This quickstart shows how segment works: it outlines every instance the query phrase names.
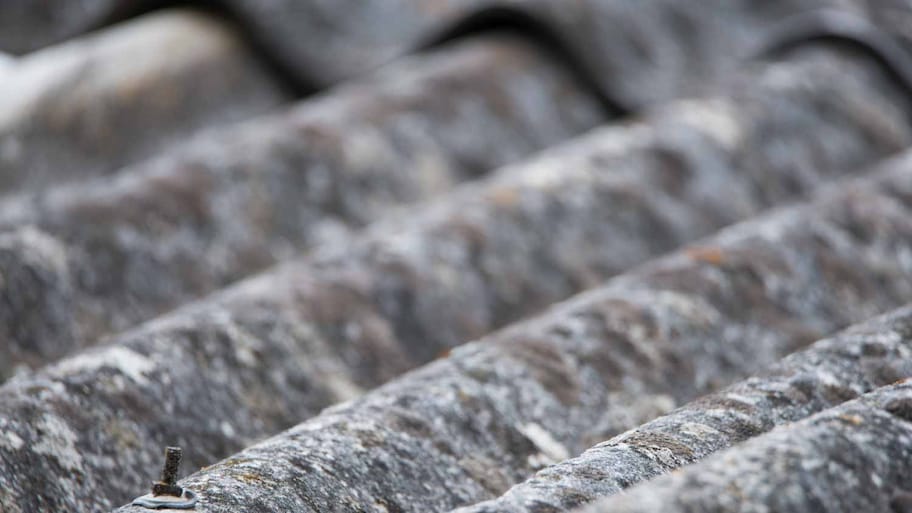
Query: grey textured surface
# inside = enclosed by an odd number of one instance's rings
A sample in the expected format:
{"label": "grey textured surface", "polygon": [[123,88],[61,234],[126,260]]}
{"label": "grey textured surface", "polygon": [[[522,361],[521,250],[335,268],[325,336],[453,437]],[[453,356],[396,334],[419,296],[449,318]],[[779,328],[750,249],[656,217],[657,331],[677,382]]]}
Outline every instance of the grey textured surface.
{"label": "grey textured surface", "polygon": [[[829,513],[901,513],[907,510],[912,467],[912,383],[906,382],[879,389],[844,405],[830,409],[798,422],[777,428],[770,433],[745,442],[697,464],[633,488],[630,492],[613,497],[583,510],[589,513],[682,512],[802,513],[812,511],[825,511]],[[909,313],[896,320],[896,326],[884,326],[884,337],[909,337]]]}
{"label": "grey textured surface", "polygon": [[[564,511],[610,496],[638,483],[693,463],[713,453],[787,423],[796,421],[912,375],[912,310],[908,307],[882,318],[857,325],[835,337],[818,342],[806,350],[792,355],[759,374],[687,405],[589,449],[579,456],[541,470],[528,480],[513,487],[500,498],[460,509],[453,513],[538,513]],[[666,511],[666,507],[657,505],[643,511]]]}
{"label": "grey textured surface", "polygon": [[0,193],[5,195],[20,189],[35,189],[115,171],[123,165],[152,155],[206,127],[231,122],[267,112],[290,98],[246,47],[237,33],[223,23],[194,10],[177,9],[151,14],[88,36],[20,58],[4,69],[0,85]]}
{"label": "grey textured surface", "polygon": [[[348,230],[363,226],[395,206],[416,202],[450,189],[456,184],[583,131],[604,120],[597,104],[564,69],[513,38],[470,41],[393,65],[371,79],[345,86],[283,112],[213,132],[115,176],[0,200],[0,230],[37,229],[57,242],[64,264],[44,279],[54,284],[28,291],[35,299],[10,312],[3,330],[16,335],[0,342],[0,377],[16,365],[50,361],[109,332],[124,329],[311,247],[343,239]],[[17,319],[48,308],[60,312],[61,322],[50,326],[18,325]],[[25,267],[11,251],[0,272]],[[22,260],[32,250],[22,244]]]}
{"label": "grey textured surface", "polygon": [[[731,227],[697,245],[619,276],[601,287],[554,307],[541,316],[452,351],[448,357],[406,375],[190,476],[182,483],[200,494],[199,512],[259,511],[439,511],[494,497],[539,468],[639,424],[675,406],[749,374],[833,330],[902,304],[912,293],[912,219],[912,153],[875,176],[828,192],[812,203]],[[138,513],[129,507],[118,511]]]}
{"label": "grey textured surface", "polygon": [[[878,25],[904,34],[912,9],[904,0],[779,0],[771,2],[716,0],[575,0],[345,0],[219,0],[211,3],[232,14],[252,39],[302,83],[318,88],[361,74],[381,64],[452,33],[499,25],[518,27],[537,40],[558,39],[566,49],[566,57],[580,64],[604,93],[629,109],[665,100],[732,72],[732,67],[769,35],[771,26],[788,15],[819,7],[836,7],[868,17]],[[112,14],[135,12],[141,5],[161,5],[161,0],[71,0],[35,3],[29,0],[7,0],[0,5],[0,50],[20,52],[85,30],[110,18]],[[18,30],[23,26],[31,28],[26,34]]]}
{"label": "grey textured surface", "polygon": [[[242,447],[251,440],[307,417],[327,405],[353,396],[460,343],[601,280],[610,274],[776,201],[791,198],[847,171],[829,171],[827,165],[866,161],[906,143],[908,136],[900,93],[877,99],[867,92],[873,80],[890,92],[891,83],[879,77],[880,69],[863,59],[855,61],[859,73],[847,73],[853,59],[823,51],[813,51],[745,78],[761,87],[736,87],[740,96],[727,101],[685,102],[628,125],[601,130],[525,164],[513,167],[390,224],[377,226],[362,241],[323,250],[310,260],[293,263],[117,337],[106,347],[69,358],[34,375],[13,379],[0,392],[0,414],[8,431],[27,443],[0,451],[7,466],[0,470],[0,487],[11,510],[33,507],[98,510],[136,494],[158,463],[161,444],[183,445],[189,469],[207,464]],[[818,291],[833,286],[849,295],[825,300],[809,323],[820,328],[790,333],[801,340],[895,304],[894,289],[904,287],[904,274],[898,271],[894,285],[875,290],[866,274],[840,288],[830,281],[797,284]],[[64,464],[32,447],[49,422],[62,433],[49,452],[64,455]],[[494,477],[488,493],[498,493],[525,473],[506,470],[508,477]],[[655,413],[671,403],[666,397],[643,402],[644,415]],[[795,81],[782,80],[784,69],[800,71]],[[894,265],[880,253],[871,257],[880,265]],[[608,426],[591,436],[600,439],[615,428]],[[675,307],[672,294],[656,304]],[[103,498],[85,491],[103,489],[111,494]],[[479,476],[491,460],[477,461]],[[441,506],[457,505],[456,494]],[[858,258],[855,247],[844,258]],[[481,498],[474,492],[459,499]]]}

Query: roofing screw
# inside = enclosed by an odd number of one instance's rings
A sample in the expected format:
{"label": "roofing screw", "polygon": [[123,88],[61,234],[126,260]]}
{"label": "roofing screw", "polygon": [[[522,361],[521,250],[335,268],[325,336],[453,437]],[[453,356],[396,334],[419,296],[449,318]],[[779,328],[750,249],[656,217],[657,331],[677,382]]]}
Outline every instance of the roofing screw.
{"label": "roofing screw", "polygon": [[135,499],[131,504],[149,509],[193,509],[197,502],[196,494],[177,485],[176,482],[182,456],[181,447],[165,447],[165,461],[159,481],[152,483],[152,493]]}
{"label": "roofing screw", "polygon": [[177,478],[182,456],[182,452],[180,447],[166,447],[165,452],[165,462],[162,471],[160,481],[153,483],[152,488],[152,496],[168,495],[173,496],[181,496],[183,492],[182,488],[176,485]]}

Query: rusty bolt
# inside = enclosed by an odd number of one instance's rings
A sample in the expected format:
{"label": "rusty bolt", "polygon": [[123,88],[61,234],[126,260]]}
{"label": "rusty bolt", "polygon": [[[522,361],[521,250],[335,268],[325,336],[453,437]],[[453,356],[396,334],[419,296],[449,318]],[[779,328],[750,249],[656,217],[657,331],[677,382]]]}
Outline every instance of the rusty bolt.
{"label": "rusty bolt", "polygon": [[180,497],[184,491],[180,486],[176,485],[177,478],[182,456],[182,452],[180,447],[166,447],[165,452],[165,462],[162,471],[160,481],[153,483],[152,488],[152,496],[159,496],[164,495]]}
{"label": "rusty bolt", "polygon": [[181,447],[165,447],[165,461],[159,481],[153,483],[151,494],[136,498],[131,504],[149,509],[182,509],[186,510],[193,509],[197,503],[197,495],[190,490],[184,489],[176,484],[182,456]]}

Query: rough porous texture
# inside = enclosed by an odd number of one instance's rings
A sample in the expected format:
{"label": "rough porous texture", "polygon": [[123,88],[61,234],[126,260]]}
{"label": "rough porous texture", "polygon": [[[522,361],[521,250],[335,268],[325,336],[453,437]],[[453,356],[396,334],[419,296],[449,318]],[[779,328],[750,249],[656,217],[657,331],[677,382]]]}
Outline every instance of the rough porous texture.
{"label": "rough porous texture", "polygon": [[[16,364],[48,361],[111,331],[123,329],[225,285],[302,250],[342,238],[350,228],[363,226],[396,205],[409,204],[447,190],[458,183],[586,130],[604,119],[596,102],[561,67],[515,39],[473,41],[396,64],[367,80],[340,88],[288,111],[209,134],[167,154],[110,178],[18,196],[0,202],[0,230],[16,230],[28,225],[43,232],[62,248],[65,267],[45,279],[58,283],[29,292],[65,315],[71,321],[30,331],[27,326],[0,326],[17,334],[0,342],[0,377]],[[10,321],[31,313],[17,309],[9,314]],[[11,254],[6,265],[20,265]],[[24,244],[22,259],[32,250]]]}
{"label": "rough porous texture", "polygon": [[[871,81],[883,81],[876,66],[860,59],[856,75],[851,60],[822,50],[766,69],[729,101],[686,102],[628,126],[605,129],[525,165],[514,167],[407,217],[376,228],[361,241],[325,250],[308,261],[291,264],[113,339],[112,345],[67,359],[39,373],[12,380],[0,393],[0,414],[12,434],[30,443],[0,451],[8,466],[0,474],[9,509],[37,507],[89,510],[120,502],[137,493],[158,464],[162,444],[184,445],[188,469],[204,465],[243,447],[252,438],[275,431],[440,354],[451,347],[601,280],[613,273],[777,200],[791,198],[840,173],[827,166],[871,159],[908,140],[900,96],[878,99],[868,92]],[[899,270],[896,283],[881,290],[867,289],[866,274],[848,288],[858,297],[834,298],[828,312],[810,321],[830,329],[893,303],[891,290],[904,285]],[[73,456],[62,465],[32,447],[49,421],[59,428],[63,442],[53,450]],[[515,472],[488,491],[498,493],[524,473]],[[670,403],[662,398],[655,407],[647,400],[642,407],[652,415]],[[796,81],[781,81],[783,69],[797,72]],[[726,201],[711,200],[725,183]],[[799,151],[780,154],[783,143]]]}
{"label": "rough porous texture", "polygon": [[290,98],[246,48],[236,33],[218,21],[191,10],[172,10],[149,15],[74,42],[70,42],[20,59],[5,70],[0,85],[0,194],[5,195],[20,189],[34,189],[112,172],[123,165],[151,155],[205,127],[244,119],[267,111]]}
{"label": "rough porous texture", "polygon": [[[633,488],[630,492],[616,496],[583,510],[587,513],[681,512],[731,513],[745,512],[803,513],[813,511],[832,513],[878,512],[901,513],[908,511],[912,468],[912,383],[906,382],[877,390],[844,405],[830,409],[798,422],[777,428],[770,433],[745,442],[697,464]],[[895,320],[898,326],[884,326],[884,335],[888,337],[909,337],[910,322],[908,313]]]}
{"label": "rough porous texture", "polygon": [[[199,512],[254,511],[368,511],[375,508],[408,512],[439,511],[494,497],[542,466],[582,451],[596,440],[604,440],[765,365],[839,327],[900,305],[912,292],[912,263],[906,257],[912,246],[912,154],[864,182],[850,183],[810,204],[729,228],[711,239],[611,280],[608,284],[555,307],[543,315],[457,349],[445,358],[404,376],[356,400],[337,407],[187,478],[183,484],[200,494]],[[343,353],[357,344],[346,343],[332,348]],[[15,431],[27,437],[32,429],[16,426]]]}
{"label": "rough porous texture", "polygon": [[[570,510],[581,505],[615,494],[630,486],[702,459],[708,455],[784,424],[798,420],[904,378],[912,375],[912,309],[906,308],[885,317],[858,325],[836,337],[818,342],[807,350],[791,355],[764,372],[721,391],[701,398],[675,411],[591,448],[579,456],[543,469],[532,478],[512,488],[500,498],[457,510],[453,513],[550,513]],[[649,511],[666,511],[662,506]]]}
{"label": "rough porous texture", "polygon": [[[771,2],[716,0],[642,0],[632,4],[627,0],[338,0],[331,2],[309,0],[219,0],[208,3],[231,15],[255,42],[303,85],[315,89],[362,73],[399,56],[446,38],[485,28],[507,26],[517,28],[537,40],[558,42],[567,61],[573,62],[608,96],[626,109],[666,100],[731,72],[733,67],[771,35],[775,23],[790,15],[818,7],[837,7],[871,19],[878,26],[904,34],[911,9],[903,0],[782,0]],[[0,50],[21,52],[85,30],[110,18],[113,14],[134,12],[140,7],[160,4],[166,0],[58,0],[36,3],[30,0],[7,0],[0,5]]]}

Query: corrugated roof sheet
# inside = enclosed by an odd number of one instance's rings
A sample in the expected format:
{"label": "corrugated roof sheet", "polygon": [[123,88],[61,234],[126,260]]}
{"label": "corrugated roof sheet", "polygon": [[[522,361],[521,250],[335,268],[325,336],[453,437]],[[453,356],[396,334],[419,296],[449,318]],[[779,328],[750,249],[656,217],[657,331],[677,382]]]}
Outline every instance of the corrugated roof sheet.
{"label": "corrugated roof sheet", "polygon": [[[106,334],[126,328],[307,249],[344,240],[348,231],[365,225],[388,210],[440,194],[469,179],[586,130],[604,120],[597,103],[561,69],[517,40],[472,41],[396,64],[372,77],[270,115],[206,133],[157,157],[122,170],[116,176],[9,196],[0,204],[0,226],[12,231],[27,226],[18,244],[9,244],[5,272],[27,282],[32,298],[20,303],[3,328],[9,337],[0,371],[9,372],[17,363],[36,364],[53,360]],[[30,262],[30,255],[51,253],[46,264]],[[39,239],[27,235],[37,229],[45,236]],[[43,320],[50,315],[59,321],[51,326]],[[542,98],[559,98],[560,102],[538,101]]]}
{"label": "corrugated roof sheet", "polygon": [[[544,469],[528,480],[511,488],[501,498],[456,510],[460,513],[503,512],[531,512],[566,510],[619,493],[634,485],[696,462],[713,453],[767,432],[776,427],[795,422],[906,377],[912,372],[912,348],[906,334],[909,329],[909,307],[881,319],[862,324],[833,338],[820,341],[806,350],[795,353],[750,378],[706,396],[591,448],[576,457]],[[675,494],[666,493],[664,498],[656,499],[656,491],[662,488],[658,482],[644,484],[642,493],[635,489],[634,500],[621,499],[640,511],[669,511]],[[740,510],[746,507],[739,497],[723,496],[731,492],[723,490],[718,473],[708,476],[702,499],[681,501],[710,508],[709,501],[730,502]],[[734,468],[730,456],[723,465],[731,480],[742,480],[758,469]],[[763,473],[758,479],[770,482],[777,478],[786,488],[796,476],[787,473],[774,477]],[[774,498],[768,495],[755,504],[780,509]],[[859,490],[863,501],[879,500],[865,490]],[[607,501],[600,508],[605,511],[618,511],[614,503]],[[800,457],[822,459],[815,448]],[[856,497],[837,505],[844,510]],[[805,511],[804,507],[794,504],[792,511]],[[720,492],[724,498],[709,497]],[[768,459],[763,465],[775,465]]]}
{"label": "corrugated roof sheet", "polygon": [[197,511],[230,512],[254,503],[266,511],[327,511],[343,503],[343,510],[364,511],[378,503],[391,510],[440,511],[492,497],[541,467],[579,453],[594,442],[610,438],[676,406],[748,374],[838,328],[902,304],[901,297],[912,292],[912,270],[900,255],[912,250],[912,226],[905,185],[910,168],[908,160],[869,179],[847,185],[813,203],[734,226],[696,245],[624,274],[531,320],[520,322],[389,383],[353,401],[334,407],[295,427],[189,476],[186,486],[206,493]]}
{"label": "corrugated roof sheet", "polygon": [[[909,430],[912,384],[904,382],[877,389],[860,397],[792,424],[788,424],[678,472],[663,476],[624,495],[597,504],[581,511],[596,512],[706,511],[769,510],[786,513],[795,513],[818,510],[838,512],[861,511],[905,511],[909,504],[908,479],[910,472]],[[896,333],[886,326],[881,333],[887,338]]]}
{"label": "corrugated roof sheet", "polygon": [[[202,10],[164,9],[165,2],[120,0],[38,3],[10,0],[0,5],[0,50],[14,53],[0,73],[0,379],[0,444],[0,512],[109,511],[148,491],[167,445],[182,445],[185,480],[172,484],[173,457],[156,490],[185,488],[195,511],[568,512],[587,505],[595,511],[773,508],[792,511],[902,508],[905,458],[912,435],[905,385],[889,385],[910,375],[906,308],[804,349],[814,341],[912,300],[911,64],[906,37],[912,7],[900,0],[733,2],[587,0],[331,2],[222,0]],[[140,513],[154,496],[117,511]]]}

